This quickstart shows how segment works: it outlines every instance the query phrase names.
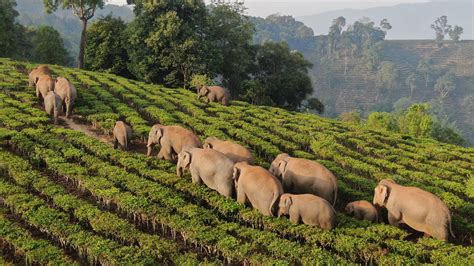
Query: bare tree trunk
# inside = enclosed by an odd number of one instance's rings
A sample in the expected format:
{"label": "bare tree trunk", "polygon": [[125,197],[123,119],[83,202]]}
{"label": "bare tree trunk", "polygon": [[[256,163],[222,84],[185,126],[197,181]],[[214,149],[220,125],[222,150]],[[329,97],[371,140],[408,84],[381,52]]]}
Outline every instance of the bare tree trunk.
{"label": "bare tree trunk", "polygon": [[81,36],[80,44],[80,48],[78,58],[78,68],[83,69],[84,67],[84,59],[86,43],[87,34],[87,26],[88,20],[84,18],[81,18],[83,25]]}

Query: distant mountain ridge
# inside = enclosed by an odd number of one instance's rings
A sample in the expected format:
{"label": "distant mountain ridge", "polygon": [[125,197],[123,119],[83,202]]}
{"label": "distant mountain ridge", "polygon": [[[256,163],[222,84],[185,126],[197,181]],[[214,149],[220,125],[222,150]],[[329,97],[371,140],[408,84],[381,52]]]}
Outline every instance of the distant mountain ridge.
{"label": "distant mountain ridge", "polygon": [[388,7],[378,7],[359,10],[353,9],[343,9],[307,16],[301,16],[296,19],[301,21],[313,29],[316,35],[327,34],[329,28],[333,19],[339,16],[345,16],[348,25],[363,17],[368,17],[377,23],[386,17],[393,27],[387,34],[387,39],[434,39],[434,31],[429,27],[437,17],[444,15],[448,16],[448,23],[452,25],[458,25],[464,28],[464,33],[460,39],[474,39],[473,26],[474,28],[474,1],[468,0],[455,0],[453,1],[435,1],[424,3],[406,3]]}

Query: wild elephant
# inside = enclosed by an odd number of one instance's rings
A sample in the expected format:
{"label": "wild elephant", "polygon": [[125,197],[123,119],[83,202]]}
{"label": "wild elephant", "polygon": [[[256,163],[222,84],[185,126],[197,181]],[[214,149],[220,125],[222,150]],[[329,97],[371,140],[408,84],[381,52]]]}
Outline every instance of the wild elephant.
{"label": "wild elephant", "polygon": [[400,223],[404,223],[418,231],[424,232],[426,236],[431,236],[437,239],[444,240],[448,240],[448,230],[452,237],[455,237],[451,227],[451,215],[449,210],[445,203],[433,194],[424,190],[414,187],[409,187],[400,185],[391,180],[383,179],[374,190],[373,204],[377,206],[386,208],[388,212],[388,220],[390,224],[398,227]]}
{"label": "wild elephant", "polygon": [[202,146],[200,139],[190,130],[184,128],[179,126],[166,126],[159,124],[155,124],[150,130],[148,138],[147,147],[147,156],[151,156],[152,148],[158,143],[161,147],[161,148],[158,154],[158,159],[163,159],[171,161],[176,161],[176,156],[186,147],[192,147],[201,148]]}
{"label": "wild elephant", "polygon": [[215,137],[208,137],[205,141],[203,146],[204,148],[213,149],[220,152],[224,154],[228,157],[235,162],[240,162],[245,161],[249,163],[249,164],[253,164],[255,160],[254,159],[252,154],[250,150],[236,143],[229,141],[221,140]]}
{"label": "wild elephant", "polygon": [[117,149],[119,144],[123,150],[127,150],[128,149],[128,145],[132,137],[132,131],[131,127],[122,121],[117,121],[115,124],[113,131],[114,147],[114,149]]}
{"label": "wild elephant", "polygon": [[329,202],[334,205],[336,201],[338,188],[336,176],[331,171],[321,164],[311,160],[300,158],[294,158],[285,153],[283,153],[278,155],[272,163],[269,169],[272,174],[281,179],[285,192],[290,192],[296,194],[305,194],[307,193],[319,196],[325,199]]}
{"label": "wild elephant", "polygon": [[51,76],[47,75],[40,75],[36,77],[35,85],[36,87],[36,95],[38,99],[41,103],[45,98],[49,91],[53,91],[55,87],[55,82],[53,78]]}
{"label": "wild elephant", "polygon": [[226,106],[229,104],[230,96],[229,90],[220,86],[205,86],[205,85],[198,89],[198,98],[205,97],[207,102],[219,102]]}
{"label": "wild elephant", "polygon": [[256,209],[260,211],[263,215],[272,216],[275,214],[275,209],[281,194],[284,192],[280,182],[267,170],[259,166],[254,166],[250,165],[246,162],[239,162],[234,165],[233,172],[233,178],[237,194],[237,201],[242,204],[244,204],[248,201]]}
{"label": "wild elephant", "polygon": [[330,230],[334,228],[335,224],[335,218],[336,216],[335,211],[331,204],[326,200],[312,194],[292,194],[286,193],[280,196],[278,216],[289,215],[290,221],[295,224],[302,222],[305,224],[319,227],[326,230]]}
{"label": "wild elephant", "polygon": [[65,111],[66,117],[69,117],[73,110],[74,103],[77,97],[77,93],[76,89],[72,83],[65,78],[63,77],[57,77],[54,89],[56,93],[60,96],[63,102],[63,108],[65,108]]}
{"label": "wild elephant", "polygon": [[232,197],[234,186],[232,177],[234,162],[218,151],[208,149],[194,148],[187,148],[179,153],[177,165],[177,175],[182,176],[184,170],[188,168],[191,174],[193,183],[199,184],[202,182],[211,189],[215,190],[220,194],[227,197]]}
{"label": "wild elephant", "polygon": [[51,72],[48,66],[42,65],[38,66],[38,67],[31,70],[28,76],[29,80],[29,87],[36,86],[37,77],[38,77],[41,75],[46,75],[51,76]]}
{"label": "wild elephant", "polygon": [[54,120],[54,124],[58,124],[58,118],[61,113],[62,109],[62,101],[60,97],[53,91],[49,91],[44,99],[44,104],[45,110],[48,115],[52,115]]}
{"label": "wild elephant", "polygon": [[379,212],[375,206],[371,203],[367,201],[363,200],[359,200],[361,201],[354,201],[347,204],[345,208],[345,212],[349,215],[350,215],[359,220],[366,220],[374,223],[378,223],[379,221]]}

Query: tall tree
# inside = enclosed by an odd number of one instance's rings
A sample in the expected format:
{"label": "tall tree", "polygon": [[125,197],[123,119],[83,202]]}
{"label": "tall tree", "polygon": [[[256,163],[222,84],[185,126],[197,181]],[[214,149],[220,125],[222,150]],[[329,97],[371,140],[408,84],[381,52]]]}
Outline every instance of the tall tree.
{"label": "tall tree", "polygon": [[328,55],[331,56],[333,52],[337,49],[337,44],[339,41],[341,37],[343,27],[346,25],[346,19],[341,16],[334,19],[331,26],[330,25],[328,36]]}
{"label": "tall tree", "polygon": [[389,23],[387,19],[382,19],[380,22],[380,27],[386,32],[391,29],[392,29],[392,27],[390,23]]}
{"label": "tall tree", "polygon": [[305,60],[303,55],[299,52],[295,51],[290,51],[287,43],[271,43],[269,42],[257,48],[255,72],[250,76],[253,76],[265,90],[265,94],[270,98],[274,105],[293,110],[299,108],[302,102],[313,90],[312,84],[309,76],[308,71],[312,66],[309,62]]}
{"label": "tall tree", "polygon": [[428,83],[429,85],[430,78],[434,73],[435,70],[430,59],[423,59],[419,61],[416,71],[423,75],[425,80],[425,88],[428,88]]}
{"label": "tall tree", "polygon": [[449,30],[449,35],[450,37],[454,42],[458,42],[460,38],[460,36],[463,32],[463,28],[459,26],[455,25],[452,29]]}
{"label": "tall tree", "polygon": [[378,92],[376,98],[377,102],[379,98],[379,94],[385,90],[392,90],[396,87],[398,78],[399,76],[398,71],[394,63],[393,63],[389,61],[385,61],[380,64],[376,76],[376,85],[378,89]]}
{"label": "tall tree", "polygon": [[413,97],[413,93],[416,88],[417,81],[416,74],[413,73],[409,75],[405,81],[406,85],[410,88],[410,99],[414,98]]}
{"label": "tall tree", "polygon": [[128,56],[127,49],[126,23],[122,20],[109,15],[96,21],[87,30],[88,40],[85,52],[85,65],[86,69],[104,71],[127,77],[132,77],[127,68]]}
{"label": "tall tree", "polygon": [[68,53],[65,47],[62,39],[58,31],[56,31],[53,27],[49,26],[40,26],[36,31],[33,38],[32,38],[34,46],[34,61],[41,63],[53,64],[64,65],[68,64],[69,59],[68,57]]}
{"label": "tall tree", "polygon": [[247,17],[243,15],[244,9],[242,4],[237,3],[217,2],[208,6],[209,12],[207,23],[207,33],[208,47],[210,51],[208,58],[210,59],[208,70],[213,74],[222,76],[224,85],[230,89],[232,94],[237,95],[241,93],[242,81],[247,78],[248,69],[252,62],[251,42],[252,42],[253,27]]}
{"label": "tall tree", "polygon": [[84,66],[84,60],[85,50],[87,38],[87,25],[89,20],[93,17],[95,12],[97,8],[102,8],[104,5],[104,0],[43,0],[46,10],[49,13],[56,11],[59,6],[64,9],[72,9],[73,13],[81,20],[82,24],[82,30],[80,44],[78,59],[78,67],[82,69]]}
{"label": "tall tree", "polygon": [[205,70],[206,60],[208,56],[205,35],[206,10],[204,2],[200,0],[191,1],[185,0],[164,0],[149,2],[138,2],[134,10],[137,16],[127,29],[128,39],[128,45],[127,50],[130,58],[129,69],[137,78],[150,82],[159,83],[164,83],[169,86],[186,86],[193,74],[201,73]]}
{"label": "tall tree", "polygon": [[432,25],[431,23],[431,28],[435,31],[436,41],[440,44],[441,41],[444,40],[446,34],[448,34],[451,28],[451,25],[448,25],[448,23],[447,16],[441,16],[436,19]]}
{"label": "tall tree", "polygon": [[14,9],[17,3],[13,0],[0,0],[0,57],[10,57],[20,59],[28,59],[31,55],[29,51],[31,50],[31,42],[27,35],[26,29],[21,25],[15,22],[15,18],[20,14]]}
{"label": "tall tree", "polygon": [[434,87],[435,89],[439,94],[439,96],[440,100],[442,100],[448,96],[448,94],[456,88],[455,83],[455,76],[453,72],[450,71],[445,74],[439,78],[437,80]]}

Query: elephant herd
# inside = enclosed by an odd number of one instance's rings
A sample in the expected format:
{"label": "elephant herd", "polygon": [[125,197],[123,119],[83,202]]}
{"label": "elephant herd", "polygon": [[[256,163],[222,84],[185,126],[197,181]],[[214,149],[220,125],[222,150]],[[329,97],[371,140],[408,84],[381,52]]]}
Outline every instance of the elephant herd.
{"label": "elephant herd", "polygon": [[[180,126],[155,124],[150,130],[147,143],[147,156],[151,156],[154,145],[159,145],[158,159],[163,159],[177,163],[176,170],[180,178],[186,170],[190,172],[193,184],[204,184],[211,189],[226,197],[235,198],[242,204],[249,204],[265,216],[288,216],[292,223],[302,223],[328,230],[335,228],[336,212],[334,208],[338,193],[338,181],[336,176],[322,164],[308,159],[292,157],[285,153],[279,154],[272,162],[268,170],[255,164],[255,160],[250,150],[234,142],[209,136],[203,143],[193,131]],[[449,236],[448,232],[454,237],[451,226],[451,214],[445,203],[433,194],[418,188],[403,186],[384,178],[374,189],[373,203],[364,200],[349,202],[345,208],[345,212],[357,219],[369,221],[375,223],[382,222],[380,208],[387,208],[389,224],[395,226],[405,224],[436,239],[447,240]],[[41,65],[29,72],[29,86],[36,86],[36,95],[39,100],[43,99],[45,111],[54,118],[55,125],[61,112],[65,109],[66,117],[70,116],[77,94],[76,89],[66,78],[60,77],[53,79],[49,67]],[[227,106],[231,97],[228,90],[218,86],[203,86],[197,89],[198,98],[206,97],[208,102],[218,102]],[[126,150],[132,137],[132,128],[122,121],[116,121],[113,131],[114,149],[120,145],[122,149]]]}
{"label": "elephant herd", "polygon": [[[250,150],[234,142],[213,137],[208,137],[203,144],[193,131],[176,125],[168,126],[156,124],[150,129],[147,145],[147,155],[151,157],[154,145],[160,147],[157,157],[176,163],[177,175],[181,177],[185,171],[190,172],[193,184],[204,184],[211,189],[226,197],[235,198],[240,204],[249,204],[265,216],[288,216],[292,223],[302,223],[328,230],[335,228],[336,211],[333,206],[336,202],[338,189],[337,177],[323,165],[311,160],[293,157],[285,153],[279,154],[272,162],[268,170],[255,164],[255,160]],[[454,237],[451,227],[451,216],[448,208],[440,199],[433,194],[415,187],[408,187],[397,184],[393,181],[385,179],[379,182],[374,191],[373,203],[364,200],[351,202],[346,205],[345,212],[356,219],[365,220],[375,223],[382,222],[380,208],[385,207],[388,213],[388,223],[395,226],[404,223],[413,228],[437,239],[448,240],[448,231]],[[132,134],[131,128],[122,121],[117,121],[114,130],[114,148],[119,144],[126,150]]]}
{"label": "elephant herd", "polygon": [[71,114],[75,99],[77,98],[77,92],[73,84],[63,77],[58,77],[54,80],[49,69],[46,65],[41,65],[29,72],[29,87],[36,87],[36,95],[41,104],[42,101],[47,114],[53,117],[55,125],[57,124],[59,115],[65,112],[67,118]]}

